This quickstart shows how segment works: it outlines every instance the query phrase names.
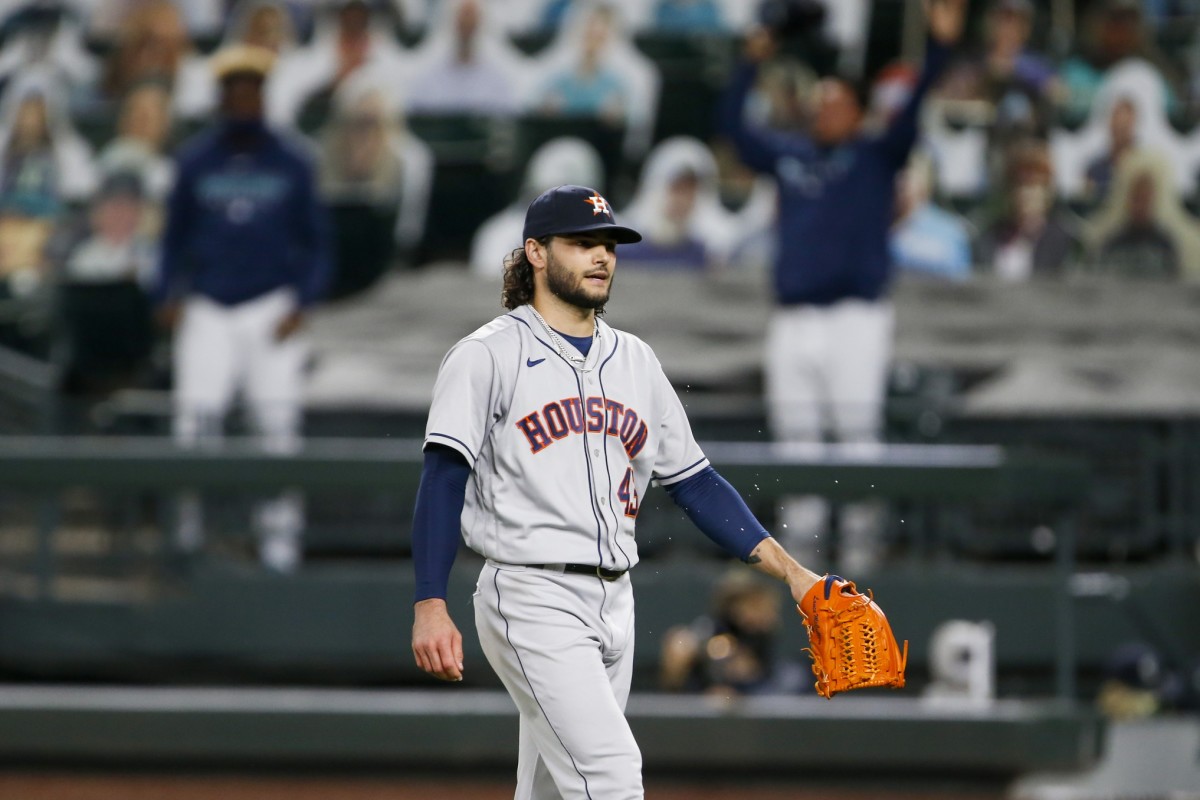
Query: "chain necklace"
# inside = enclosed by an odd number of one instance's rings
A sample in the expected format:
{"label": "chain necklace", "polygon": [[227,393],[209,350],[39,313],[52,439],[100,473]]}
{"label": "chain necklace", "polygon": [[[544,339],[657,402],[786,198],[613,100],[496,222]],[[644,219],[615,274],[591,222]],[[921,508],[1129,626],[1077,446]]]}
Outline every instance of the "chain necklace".
{"label": "chain necklace", "polygon": [[[581,372],[590,372],[592,367],[583,367],[588,358],[572,346],[568,346],[559,335],[546,321],[534,307],[530,305],[531,310],[546,332],[557,349],[559,354]],[[601,337],[599,322],[594,321],[594,345],[598,344]]]}

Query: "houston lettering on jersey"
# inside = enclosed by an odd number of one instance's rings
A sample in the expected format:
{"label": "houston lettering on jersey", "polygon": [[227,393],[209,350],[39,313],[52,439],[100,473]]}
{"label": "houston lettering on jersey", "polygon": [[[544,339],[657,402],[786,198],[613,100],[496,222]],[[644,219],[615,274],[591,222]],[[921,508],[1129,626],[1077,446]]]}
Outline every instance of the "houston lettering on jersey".
{"label": "houston lettering on jersey", "polygon": [[571,397],[548,403],[539,411],[535,411],[519,420],[516,425],[526,438],[533,453],[537,453],[571,434],[592,433],[603,433],[620,439],[630,459],[635,458],[645,445],[648,433],[646,424],[633,409],[613,400],[600,397],[588,397],[583,403],[579,397]]}

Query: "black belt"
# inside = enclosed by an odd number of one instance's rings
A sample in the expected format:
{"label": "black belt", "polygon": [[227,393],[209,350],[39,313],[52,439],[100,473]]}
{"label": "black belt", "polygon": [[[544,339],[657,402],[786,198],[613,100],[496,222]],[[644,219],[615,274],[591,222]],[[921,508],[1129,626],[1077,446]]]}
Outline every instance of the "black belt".
{"label": "black belt", "polygon": [[575,564],[534,564],[524,565],[530,568],[554,570],[562,569],[566,573],[583,574],[598,577],[607,581],[613,581],[617,580],[626,574],[627,570],[613,570],[593,565]]}

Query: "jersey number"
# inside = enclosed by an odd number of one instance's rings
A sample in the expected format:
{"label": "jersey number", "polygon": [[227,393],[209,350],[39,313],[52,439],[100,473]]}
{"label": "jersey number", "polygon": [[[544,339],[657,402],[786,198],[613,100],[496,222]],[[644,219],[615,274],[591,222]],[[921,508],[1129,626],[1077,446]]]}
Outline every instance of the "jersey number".
{"label": "jersey number", "polygon": [[639,508],[639,499],[635,484],[634,474],[632,468],[628,468],[617,492],[618,500],[624,504],[625,508],[625,516],[632,518],[636,518]]}

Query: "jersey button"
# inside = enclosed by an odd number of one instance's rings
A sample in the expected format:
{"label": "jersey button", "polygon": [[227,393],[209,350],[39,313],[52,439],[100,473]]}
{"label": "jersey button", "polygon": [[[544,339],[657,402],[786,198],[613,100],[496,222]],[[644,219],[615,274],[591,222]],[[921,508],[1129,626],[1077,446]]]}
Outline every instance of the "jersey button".
{"label": "jersey button", "polygon": [[598,458],[600,457],[600,452],[597,448],[593,451],[593,455]]}

